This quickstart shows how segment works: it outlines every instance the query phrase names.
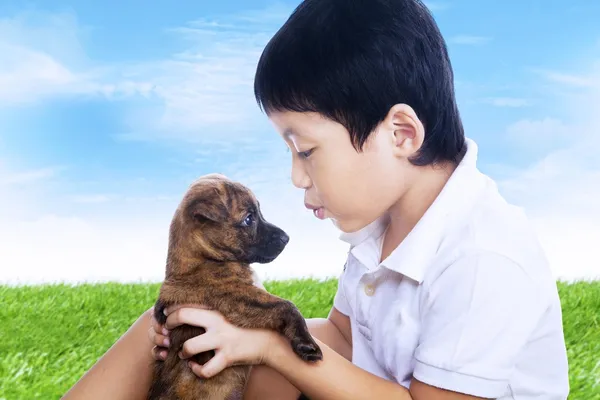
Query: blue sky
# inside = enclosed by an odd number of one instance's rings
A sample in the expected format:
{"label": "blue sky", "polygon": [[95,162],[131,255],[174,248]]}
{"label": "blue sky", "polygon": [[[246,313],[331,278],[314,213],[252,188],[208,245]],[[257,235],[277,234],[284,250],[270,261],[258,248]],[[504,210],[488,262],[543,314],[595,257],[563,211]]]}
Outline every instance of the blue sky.
{"label": "blue sky", "polygon": [[[293,241],[279,260],[258,270],[265,277],[337,275],[347,252],[332,226],[315,221],[302,207],[302,193],[290,185],[288,152],[254,102],[252,91],[254,68],[263,46],[296,6],[297,1],[243,1],[155,3],[137,1],[92,3],[61,1],[26,2],[6,0],[0,4],[0,237],[0,280],[20,281],[119,279],[161,279],[169,219],[184,189],[199,175],[217,170],[249,184],[262,199],[267,216],[290,231]],[[600,142],[600,28],[594,16],[600,15],[600,2],[584,1],[462,1],[428,2],[446,38],[455,72],[458,101],[468,135],[480,145],[480,168],[498,181],[507,199],[526,208],[538,230],[557,276],[574,277],[600,275],[597,245],[600,235],[600,216],[596,206],[600,197],[600,164],[594,150]]]}

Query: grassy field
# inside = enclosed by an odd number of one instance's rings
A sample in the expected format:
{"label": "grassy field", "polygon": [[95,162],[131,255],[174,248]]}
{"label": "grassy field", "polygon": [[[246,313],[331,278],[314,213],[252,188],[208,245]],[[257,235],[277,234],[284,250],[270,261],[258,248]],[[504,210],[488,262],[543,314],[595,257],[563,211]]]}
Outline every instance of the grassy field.
{"label": "grassy field", "polygon": [[[0,297],[2,304],[0,311],[0,400],[58,399],[113,343],[141,313],[153,304],[159,286],[155,284],[122,285],[118,284],[74,286],[57,285],[12,288],[0,286]],[[591,400],[600,399],[600,282],[580,282],[572,284],[559,283],[559,288],[563,306],[564,326],[570,364],[571,399]],[[295,302],[306,317],[324,317],[331,305],[337,282],[333,280],[322,282],[306,280],[283,282],[268,282],[264,285],[272,292]]]}

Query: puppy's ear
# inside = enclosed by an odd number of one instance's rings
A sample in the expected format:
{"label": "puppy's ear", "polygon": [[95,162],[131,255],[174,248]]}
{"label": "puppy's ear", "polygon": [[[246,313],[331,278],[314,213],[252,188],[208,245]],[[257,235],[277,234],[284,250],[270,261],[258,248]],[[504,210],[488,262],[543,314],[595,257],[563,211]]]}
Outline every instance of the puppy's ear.
{"label": "puppy's ear", "polygon": [[219,201],[214,201],[211,199],[197,199],[191,204],[189,208],[189,212],[192,218],[200,222],[206,222],[207,220],[215,222],[221,222],[227,220],[228,212],[224,204]]}

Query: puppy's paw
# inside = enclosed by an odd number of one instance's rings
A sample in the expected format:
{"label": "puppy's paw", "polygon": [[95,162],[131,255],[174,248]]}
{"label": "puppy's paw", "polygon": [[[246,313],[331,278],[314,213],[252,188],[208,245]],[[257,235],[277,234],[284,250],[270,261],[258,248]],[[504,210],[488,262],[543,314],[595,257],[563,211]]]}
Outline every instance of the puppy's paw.
{"label": "puppy's paw", "polygon": [[323,355],[321,350],[317,343],[311,338],[307,339],[295,338],[291,344],[294,351],[303,361],[312,362],[319,361],[323,359]]}

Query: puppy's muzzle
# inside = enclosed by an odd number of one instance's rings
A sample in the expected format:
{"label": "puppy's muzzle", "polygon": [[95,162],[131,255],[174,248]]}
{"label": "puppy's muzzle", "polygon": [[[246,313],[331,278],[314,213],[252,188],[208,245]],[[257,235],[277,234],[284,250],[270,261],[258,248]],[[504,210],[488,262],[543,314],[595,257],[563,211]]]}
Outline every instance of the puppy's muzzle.
{"label": "puppy's muzzle", "polygon": [[286,246],[289,241],[289,236],[284,232],[282,232],[278,234],[277,233],[273,235],[273,241],[278,241],[284,246]]}
{"label": "puppy's muzzle", "polygon": [[252,263],[269,263],[279,256],[289,242],[290,238],[283,230],[271,224],[267,224],[261,235],[261,238],[259,242],[253,250],[249,261]]}

